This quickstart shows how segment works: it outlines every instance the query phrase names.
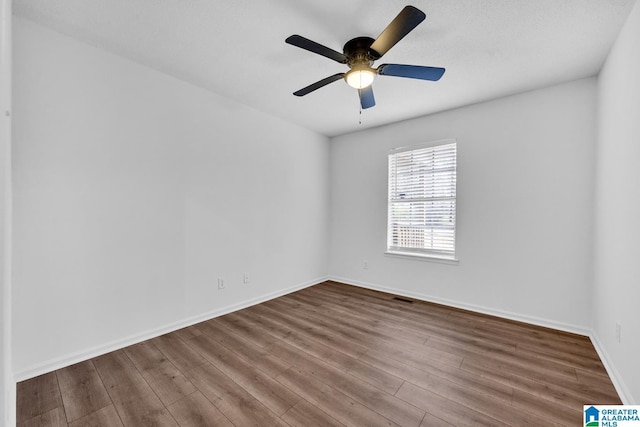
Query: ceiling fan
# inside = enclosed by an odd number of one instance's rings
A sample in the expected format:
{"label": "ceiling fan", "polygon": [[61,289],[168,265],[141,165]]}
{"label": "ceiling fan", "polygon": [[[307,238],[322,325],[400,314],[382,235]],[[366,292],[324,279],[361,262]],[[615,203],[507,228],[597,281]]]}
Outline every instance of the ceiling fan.
{"label": "ceiling fan", "polygon": [[423,12],[412,6],[406,6],[383,31],[375,40],[369,37],[356,37],[345,44],[341,53],[299,35],[292,35],[285,40],[287,43],[326,57],[340,63],[347,64],[350,70],[345,73],[338,73],[316,82],[293,93],[297,96],[304,96],[335,81],[343,79],[351,86],[358,89],[361,105],[364,110],[375,106],[375,99],[371,85],[376,75],[401,77],[435,81],[439,80],[445,72],[445,68],[397,64],[382,64],[376,68],[372,68],[373,63],[379,59],[427,17]]}

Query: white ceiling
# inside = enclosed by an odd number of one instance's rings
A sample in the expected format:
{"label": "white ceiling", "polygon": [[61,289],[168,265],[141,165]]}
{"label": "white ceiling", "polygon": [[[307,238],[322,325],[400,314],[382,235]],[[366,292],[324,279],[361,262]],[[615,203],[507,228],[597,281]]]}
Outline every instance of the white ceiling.
{"label": "white ceiling", "polygon": [[14,0],[14,13],[89,43],[258,109],[326,135],[333,136],[575,79],[596,75],[635,0],[416,0],[411,3],[426,13],[427,19],[375,64],[394,63],[445,67],[447,71],[439,82],[431,82],[378,75],[373,87],[378,105],[362,112],[362,122],[359,126],[359,103],[356,91],[340,80],[301,98],[293,96],[292,92],[330,75],[347,70],[346,66],[284,43],[285,38],[293,34],[299,34],[339,51],[347,40],[357,36],[376,37],[407,3],[384,0],[130,0]]}

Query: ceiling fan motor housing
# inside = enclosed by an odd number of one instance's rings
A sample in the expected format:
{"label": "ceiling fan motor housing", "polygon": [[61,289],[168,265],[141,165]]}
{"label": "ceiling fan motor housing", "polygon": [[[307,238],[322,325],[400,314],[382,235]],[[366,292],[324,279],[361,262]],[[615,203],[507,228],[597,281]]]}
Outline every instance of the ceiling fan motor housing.
{"label": "ceiling fan motor housing", "polygon": [[347,57],[347,63],[350,68],[352,68],[356,65],[364,65],[371,66],[375,60],[381,56],[376,52],[369,48],[375,40],[369,37],[358,37],[348,41],[343,48],[344,55]]}

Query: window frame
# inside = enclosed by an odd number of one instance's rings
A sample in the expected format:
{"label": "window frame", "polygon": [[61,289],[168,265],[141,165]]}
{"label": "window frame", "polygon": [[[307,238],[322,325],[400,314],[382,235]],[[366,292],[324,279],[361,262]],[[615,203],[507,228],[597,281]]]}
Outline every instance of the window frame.
{"label": "window frame", "polygon": [[[458,179],[457,173],[458,157],[458,144],[456,138],[446,138],[448,139],[437,140],[409,146],[393,148],[388,152],[387,161],[387,238],[385,255],[403,258],[440,262],[451,264],[457,264],[457,245],[458,217],[457,213]],[[455,189],[453,198],[447,198],[453,200],[454,204],[453,212],[454,216],[453,227],[453,252],[446,252],[427,249],[396,246],[392,246],[392,203],[393,203],[391,191],[392,187],[391,162],[392,156],[398,154],[410,151],[417,151],[451,144],[455,144],[455,158],[453,175],[455,179],[454,183]]]}

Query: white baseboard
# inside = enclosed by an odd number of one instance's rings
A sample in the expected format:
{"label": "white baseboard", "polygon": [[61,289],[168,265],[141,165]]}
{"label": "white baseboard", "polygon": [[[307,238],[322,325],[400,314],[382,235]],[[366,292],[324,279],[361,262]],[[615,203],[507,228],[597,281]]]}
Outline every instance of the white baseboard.
{"label": "white baseboard", "polygon": [[611,361],[610,357],[603,346],[601,344],[595,331],[591,331],[590,338],[594,347],[600,358],[612,382],[624,405],[634,405],[639,404],[633,398],[622,377]]}
{"label": "white baseboard", "polygon": [[368,289],[384,292],[412,298],[423,301],[435,303],[489,315],[553,329],[572,333],[585,336],[591,336],[591,330],[587,328],[579,326],[555,321],[491,308],[432,296],[430,295],[393,288],[365,282],[330,276],[329,280],[343,283]]}
{"label": "white baseboard", "polygon": [[151,330],[136,334],[101,345],[52,360],[47,361],[23,370],[14,374],[15,381],[19,382],[28,379],[90,359],[155,337],[233,312],[303,289],[326,281],[329,277],[322,277],[287,288],[234,304],[207,312]]}

